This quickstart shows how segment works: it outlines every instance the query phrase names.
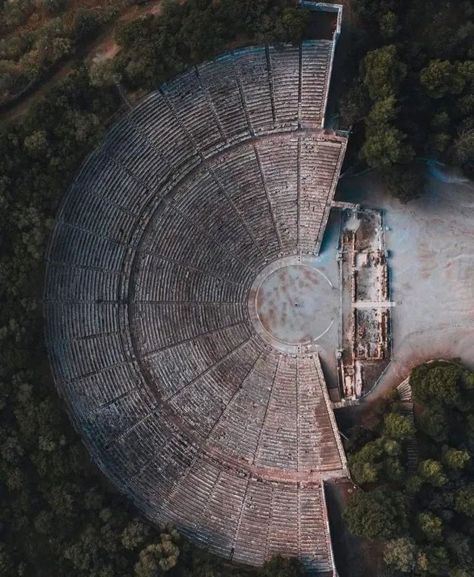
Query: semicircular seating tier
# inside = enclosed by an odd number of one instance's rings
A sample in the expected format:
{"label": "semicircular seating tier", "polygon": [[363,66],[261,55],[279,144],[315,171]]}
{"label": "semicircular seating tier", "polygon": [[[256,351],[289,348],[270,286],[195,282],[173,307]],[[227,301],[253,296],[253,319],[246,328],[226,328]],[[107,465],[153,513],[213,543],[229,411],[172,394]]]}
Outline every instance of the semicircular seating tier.
{"label": "semicircular seating tier", "polygon": [[317,355],[287,355],[275,350],[256,333],[249,318],[247,302],[253,280],[270,261],[289,255],[317,254],[346,148],[346,137],[322,128],[333,52],[332,41],[308,41],[299,46],[255,47],[233,51],[192,69],[160,87],[124,116],[111,130],[80,171],[60,210],[47,258],[45,297],[46,337],[55,380],[77,428],[101,469],[155,522],[171,522],[196,542],[227,558],[258,566],[275,554],[298,555],[314,573],[333,576],[334,570],[324,492],[324,479],[347,475],[346,463]]}

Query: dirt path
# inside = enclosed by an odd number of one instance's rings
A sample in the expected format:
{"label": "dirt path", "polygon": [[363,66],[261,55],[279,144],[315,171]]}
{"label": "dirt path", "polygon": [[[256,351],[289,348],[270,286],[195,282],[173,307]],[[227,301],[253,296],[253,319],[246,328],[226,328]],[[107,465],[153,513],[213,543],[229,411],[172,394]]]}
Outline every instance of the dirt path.
{"label": "dirt path", "polygon": [[151,0],[143,5],[136,5],[128,7],[115,21],[104,30],[100,36],[89,46],[87,60],[98,59],[104,60],[114,57],[119,51],[119,47],[114,39],[116,25],[131,21],[148,14],[157,15],[161,14],[161,0]]}
{"label": "dirt path", "polygon": [[32,104],[42,98],[50,89],[71,72],[75,64],[80,61],[89,62],[93,60],[105,60],[115,57],[120,49],[114,38],[116,26],[120,23],[128,22],[148,14],[158,15],[161,11],[161,0],[151,0],[143,5],[135,5],[127,7],[115,20],[106,26],[100,35],[88,44],[80,48],[74,56],[66,60],[43,82],[32,92],[27,94],[9,107],[0,111],[0,121],[7,121],[17,118],[26,112]]}
{"label": "dirt path", "polygon": [[338,573],[342,577],[376,577],[382,574],[382,560],[380,545],[357,537],[351,534],[343,517],[344,511],[349,500],[357,489],[349,479],[326,482],[325,487],[333,547]]}

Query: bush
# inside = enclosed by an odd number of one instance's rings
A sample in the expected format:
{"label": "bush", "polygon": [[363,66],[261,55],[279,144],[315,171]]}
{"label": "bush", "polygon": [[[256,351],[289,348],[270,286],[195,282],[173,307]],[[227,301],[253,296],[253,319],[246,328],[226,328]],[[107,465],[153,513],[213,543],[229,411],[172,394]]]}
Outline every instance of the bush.
{"label": "bush", "polygon": [[406,515],[404,499],[400,495],[395,495],[382,489],[378,489],[368,492],[358,491],[353,497],[350,503],[350,507],[346,511],[344,515],[346,521],[351,532],[358,536],[371,539],[386,540],[400,535],[403,531],[406,524]]}
{"label": "bush", "polygon": [[402,537],[394,540],[388,541],[384,549],[384,553],[383,558],[386,565],[393,570],[402,572],[403,573],[412,573],[413,569],[415,565],[417,548],[413,540],[405,537]]}

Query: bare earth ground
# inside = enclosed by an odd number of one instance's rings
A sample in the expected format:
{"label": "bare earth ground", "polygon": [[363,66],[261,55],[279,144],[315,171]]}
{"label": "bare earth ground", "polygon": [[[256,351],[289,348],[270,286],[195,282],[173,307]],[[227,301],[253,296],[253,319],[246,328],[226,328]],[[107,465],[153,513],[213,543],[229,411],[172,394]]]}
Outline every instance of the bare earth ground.
{"label": "bare earth ground", "polygon": [[39,85],[37,89],[21,98],[13,105],[0,111],[0,120],[11,120],[27,112],[30,106],[43,97],[47,95],[50,89],[71,72],[75,63],[81,60],[85,62],[105,60],[115,57],[120,49],[114,38],[116,26],[148,14],[157,15],[161,12],[161,0],[151,0],[143,5],[133,5],[125,8],[115,20],[105,27],[101,34],[89,44],[81,47],[79,53],[68,59],[44,81]]}
{"label": "bare earth ground", "polygon": [[425,191],[420,198],[405,205],[390,196],[372,172],[363,176],[342,178],[337,196],[342,200],[351,201],[383,210],[385,223],[390,229],[385,232],[391,278],[391,299],[397,303],[392,310],[393,334],[393,360],[367,400],[375,400],[401,382],[417,364],[435,358],[459,358],[467,365],[474,368],[474,186],[470,183],[449,183],[429,176]]}
{"label": "bare earth ground", "polygon": [[343,519],[342,515],[348,501],[356,489],[349,479],[332,481],[325,484],[327,502],[329,513],[331,535],[337,570],[340,577],[378,577],[381,573],[382,560],[380,546],[376,543],[356,537],[350,533]]}

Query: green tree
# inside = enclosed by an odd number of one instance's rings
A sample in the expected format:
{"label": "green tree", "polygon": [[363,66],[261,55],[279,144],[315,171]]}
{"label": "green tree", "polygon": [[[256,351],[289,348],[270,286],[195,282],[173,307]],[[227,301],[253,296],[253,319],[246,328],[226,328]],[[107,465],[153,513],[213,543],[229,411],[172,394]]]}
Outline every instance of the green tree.
{"label": "green tree", "polygon": [[406,139],[406,135],[395,127],[388,124],[367,126],[366,138],[361,150],[361,156],[366,160],[368,165],[373,168],[384,170],[390,169],[395,164],[408,162],[414,157],[414,152],[412,148],[404,142]]}
{"label": "green tree", "polygon": [[387,458],[384,462],[384,478],[389,482],[394,482],[396,481],[401,482],[406,476],[407,472],[405,467],[402,463],[399,458]]}
{"label": "green tree", "polygon": [[390,413],[384,417],[384,434],[393,439],[400,441],[405,441],[413,437],[415,432],[414,426],[408,417],[395,413]]}
{"label": "green tree", "polygon": [[433,439],[437,441],[443,441],[447,439],[448,431],[448,426],[447,417],[444,409],[438,405],[434,407],[425,407],[418,418],[419,426],[420,430]]}
{"label": "green tree", "polygon": [[339,107],[342,125],[346,127],[350,127],[365,118],[369,112],[371,103],[366,89],[364,85],[361,81],[356,81],[347,92],[342,95],[339,101]]}
{"label": "green tree", "polygon": [[419,463],[418,471],[422,479],[426,482],[436,487],[440,487],[446,484],[448,479],[445,474],[441,463],[433,459],[427,459]]}
{"label": "green tree", "polygon": [[[411,372],[410,381],[417,396],[416,416],[410,437],[418,443],[419,466],[415,474],[402,459],[406,456],[405,443],[410,436],[400,420],[398,400],[389,401],[380,411],[380,421],[370,437],[357,436],[353,446],[360,447],[357,452],[349,456],[349,465],[362,467],[365,462],[376,468],[376,479],[369,484],[370,489],[349,502],[346,513],[348,528],[358,536],[385,541],[384,562],[389,575],[415,574],[420,577],[462,575],[466,568],[470,576],[474,567],[474,556],[472,552],[472,520],[474,516],[474,485],[471,478],[471,451],[474,447],[474,418],[472,414],[474,395],[474,373],[457,364],[443,361],[422,365]],[[407,511],[414,519],[407,521]],[[450,440],[451,446],[445,444],[445,438]],[[439,434],[444,426],[444,435]]]}
{"label": "green tree", "polygon": [[[395,164],[383,170],[383,179],[389,191],[402,202],[405,203],[420,196],[424,189],[424,176],[423,169],[415,161],[402,164]],[[405,154],[407,159],[412,153],[412,149],[406,149]]]}
{"label": "green tree", "polygon": [[469,517],[474,518],[474,483],[471,483],[459,491],[456,496],[455,501],[455,510]]}
{"label": "green tree", "polygon": [[168,571],[176,566],[180,553],[178,544],[180,540],[178,533],[174,530],[170,532],[162,532],[160,536],[160,542],[148,545],[139,552],[139,559],[135,567],[135,577],[156,577]]}
{"label": "green tree", "polygon": [[451,159],[454,164],[462,168],[468,176],[474,176],[474,128],[470,129],[462,130],[454,141],[450,154]]}
{"label": "green tree", "polygon": [[443,463],[445,463],[448,468],[455,470],[460,470],[464,469],[470,460],[470,454],[466,451],[453,448],[447,448],[443,454]]}
{"label": "green tree", "polygon": [[148,526],[138,519],[135,519],[127,524],[127,525],[122,532],[121,537],[121,544],[128,550],[135,550],[143,546],[149,537],[151,532]]}
{"label": "green tree", "polygon": [[437,403],[452,407],[460,404],[460,382],[462,378],[463,369],[457,365],[449,364],[426,364],[415,368],[411,375],[410,380],[415,400],[428,406],[433,406]]}
{"label": "green tree", "polygon": [[431,60],[428,66],[422,69],[420,73],[420,83],[428,95],[433,98],[441,98],[449,94],[458,94],[463,91],[465,84],[465,79],[463,75],[455,64],[451,64],[448,60]]}
{"label": "green tree", "polygon": [[397,113],[397,102],[395,96],[392,94],[384,98],[375,102],[368,115],[367,122],[370,125],[385,125],[395,120]]}
{"label": "green tree", "polygon": [[305,31],[308,23],[308,12],[292,7],[288,7],[283,10],[281,17],[281,24],[283,32],[282,35],[282,39],[288,41],[288,40],[294,43],[300,42],[304,36]]}
{"label": "green tree", "polygon": [[416,545],[412,539],[405,537],[400,537],[400,538],[388,541],[385,547],[383,556],[385,564],[392,569],[404,573],[412,573],[413,569],[415,565],[417,548]]}
{"label": "green tree", "polygon": [[398,59],[396,46],[392,44],[381,48],[376,49],[367,53],[362,63],[363,81],[372,100],[381,100],[397,94],[401,83],[405,77],[407,72],[407,66]]}
{"label": "green tree", "polygon": [[382,442],[383,450],[385,454],[391,457],[396,457],[401,455],[402,449],[401,444],[397,441],[393,439],[387,438],[383,438]]}
{"label": "green tree", "polygon": [[423,576],[425,574],[439,576],[445,575],[449,568],[449,558],[446,549],[441,546],[430,546],[424,548],[418,552],[417,559],[417,568]]}
{"label": "green tree", "polygon": [[89,68],[89,73],[91,84],[97,87],[112,86],[121,81],[121,74],[116,71],[115,67],[115,63],[113,59],[109,59],[105,60],[92,62]]}
{"label": "green tree", "polygon": [[455,564],[464,567],[474,566],[474,552],[472,549],[471,537],[460,532],[451,530],[448,534],[446,542],[446,545],[450,552]]}
{"label": "green tree", "polygon": [[402,531],[406,523],[406,517],[405,502],[401,496],[395,495],[377,488],[376,490],[369,492],[358,491],[351,500],[345,512],[344,516],[348,524],[350,531],[356,535],[371,539],[379,539],[383,540],[395,537]]}
{"label": "green tree", "polygon": [[373,441],[366,444],[356,453],[349,458],[349,465],[354,479],[357,483],[362,485],[376,482],[379,477],[379,473],[382,467],[383,449],[381,443]]}
{"label": "green tree", "polygon": [[430,541],[437,541],[441,540],[443,531],[443,524],[441,519],[437,516],[430,512],[423,512],[418,515],[418,523],[422,531],[426,537]]}
{"label": "green tree", "polygon": [[419,492],[423,485],[423,479],[419,475],[415,474],[410,476],[406,481],[405,485],[405,489],[408,495],[414,496]]}
{"label": "green tree", "polygon": [[382,37],[388,40],[392,39],[399,31],[400,27],[398,22],[398,18],[395,12],[389,10],[385,12],[383,10],[379,17],[379,24],[380,32]]}
{"label": "green tree", "polygon": [[373,483],[377,481],[379,477],[380,465],[376,465],[373,463],[360,461],[356,461],[351,465],[351,469],[353,477],[355,482],[361,485]]}
{"label": "green tree", "polygon": [[32,158],[42,158],[44,154],[49,151],[47,135],[45,130],[37,130],[32,133],[26,136],[24,140],[24,148],[27,153],[31,155]]}
{"label": "green tree", "polygon": [[306,574],[300,561],[296,558],[284,558],[280,556],[276,556],[265,563],[259,573],[259,577],[302,577]]}

